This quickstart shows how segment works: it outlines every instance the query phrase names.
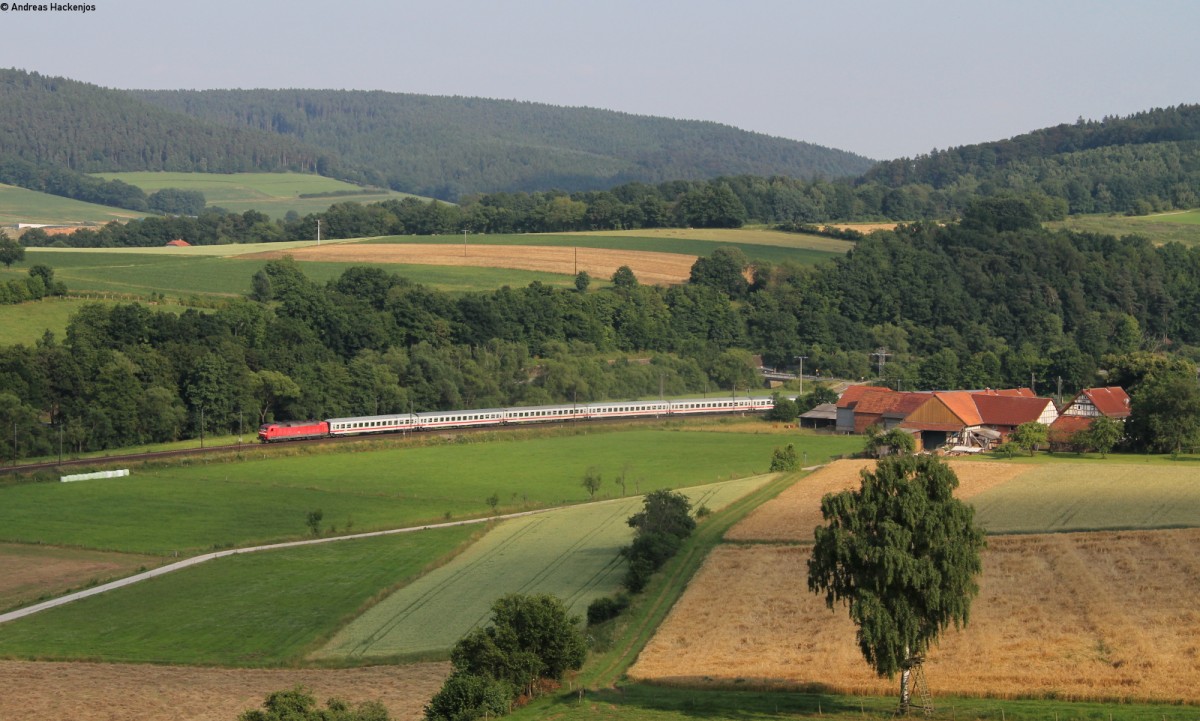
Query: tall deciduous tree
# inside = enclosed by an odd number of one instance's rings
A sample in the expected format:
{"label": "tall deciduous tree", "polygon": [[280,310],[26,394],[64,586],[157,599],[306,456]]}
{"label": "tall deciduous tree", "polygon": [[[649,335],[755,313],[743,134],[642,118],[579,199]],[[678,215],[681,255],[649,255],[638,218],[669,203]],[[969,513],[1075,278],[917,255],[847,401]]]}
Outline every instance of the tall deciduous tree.
{"label": "tall deciduous tree", "polygon": [[893,456],[881,460],[874,473],[863,471],[861,489],[824,496],[821,507],[826,524],[815,529],[815,545],[808,566],[808,588],[815,593],[823,593],[830,608],[843,601],[858,629],[857,636],[862,653],[878,675],[891,678],[901,673],[901,709],[908,711],[910,669],[951,623],[957,627],[968,623],[971,600],[979,593],[975,577],[981,570],[980,550],[985,546],[983,531],[975,525],[973,508],[952,497],[959,480],[949,466],[932,456]]}
{"label": "tall deciduous tree", "polygon": [[22,261],[25,256],[25,249],[21,244],[7,237],[0,235],[0,263],[3,263],[6,268],[10,267],[13,263]]}

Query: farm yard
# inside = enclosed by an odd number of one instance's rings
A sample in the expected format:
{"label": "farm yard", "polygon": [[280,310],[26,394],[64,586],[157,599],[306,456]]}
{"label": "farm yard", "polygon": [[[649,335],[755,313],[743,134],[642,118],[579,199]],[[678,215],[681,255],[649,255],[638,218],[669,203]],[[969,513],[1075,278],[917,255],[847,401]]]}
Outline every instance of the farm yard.
{"label": "farm yard", "polygon": [[[1200,613],[1195,609],[1194,590],[1200,584],[1200,528],[1034,534],[1039,518],[1051,528],[1065,515],[1060,507],[1032,517],[1026,535],[989,535],[980,592],[972,608],[970,626],[945,634],[925,665],[930,689],[936,694],[983,695],[1007,699],[1032,695],[1064,699],[1130,700],[1200,703]],[[854,628],[843,607],[827,609],[823,598],[808,592],[805,582],[812,527],[821,521],[815,505],[822,494],[850,484],[861,464],[838,462],[796,484],[726,534],[727,543],[713,552],[628,674],[633,680],[727,688],[742,683],[823,690],[836,693],[894,694],[893,683],[875,678],[858,651]],[[1113,523],[1113,508],[1103,500],[1117,483],[1137,472],[1144,505],[1127,508],[1122,525],[1148,529],[1164,525],[1200,526],[1193,475],[1174,469],[1064,464],[1030,466],[961,462],[952,464],[964,481],[958,494],[980,508],[978,519],[991,529],[1006,517],[997,507],[1022,502],[1010,513],[1019,515],[1046,502],[1038,493],[1052,477],[1065,475],[1077,502],[1070,514],[1080,528]],[[1184,506],[1176,516],[1157,512],[1163,505]],[[1192,489],[1180,491],[1182,478],[1193,478]]]}

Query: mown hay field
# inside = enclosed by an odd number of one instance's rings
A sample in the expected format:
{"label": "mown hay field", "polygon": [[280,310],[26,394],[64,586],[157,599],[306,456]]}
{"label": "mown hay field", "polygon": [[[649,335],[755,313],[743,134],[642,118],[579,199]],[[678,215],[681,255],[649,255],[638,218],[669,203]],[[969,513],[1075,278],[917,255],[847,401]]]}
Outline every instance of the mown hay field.
{"label": "mown hay field", "polygon": [[[1013,698],[1035,695],[1082,699],[1132,699],[1200,702],[1200,609],[1194,599],[1200,583],[1200,529],[990,537],[978,596],[967,629],[947,632],[926,661],[928,683],[935,694],[984,695]],[[775,686],[819,688],[841,693],[894,694],[896,683],[874,677],[860,653],[845,607],[832,610],[806,588],[808,546],[726,545],[715,550],[628,674],[634,679],[676,684],[731,685],[749,682]]]}
{"label": "mown hay field", "polygon": [[303,685],[311,689],[321,705],[333,695],[355,703],[376,699],[385,705],[394,721],[416,721],[423,717],[422,708],[449,675],[449,663],[435,663],[341,669],[229,669],[123,664],[0,661],[0,681],[5,691],[0,696],[0,719],[85,719],[93,721],[231,721],[247,710],[260,707],[267,694]]}
{"label": "mown hay field", "polygon": [[[625,521],[641,508],[642,498],[636,497],[571,508],[505,521],[451,562],[396,592],[342,629],[315,657],[357,660],[445,652],[474,627],[487,622],[493,601],[506,593],[549,593],[561,597],[572,613],[583,615],[591,601],[618,591],[626,566],[618,551],[632,540],[632,530]],[[772,476],[761,476],[680,490],[691,499],[694,507],[706,506],[715,511],[766,483]]]}
{"label": "mown hay field", "polygon": [[[1163,524],[1200,526],[1190,500],[1196,492],[1194,476],[1185,465],[1087,464],[1057,463],[1037,465],[950,461],[961,481],[957,495],[978,507],[977,519],[992,528],[1022,517],[1029,535],[989,535],[978,596],[967,629],[948,632],[927,659],[928,681],[934,693],[1006,697],[1051,696],[1058,698],[1200,702],[1200,611],[1194,592],[1200,585],[1200,528],[1168,529]],[[895,683],[875,678],[861,656],[846,608],[827,609],[823,597],[807,592],[807,561],[822,494],[857,486],[859,472],[873,461],[838,461],[801,480],[726,533],[727,544],[715,549],[628,675],[639,680],[690,685],[762,684],[770,686],[817,688],[842,693],[892,694]],[[1089,528],[1111,522],[1149,530],[1049,533],[1076,524]]]}

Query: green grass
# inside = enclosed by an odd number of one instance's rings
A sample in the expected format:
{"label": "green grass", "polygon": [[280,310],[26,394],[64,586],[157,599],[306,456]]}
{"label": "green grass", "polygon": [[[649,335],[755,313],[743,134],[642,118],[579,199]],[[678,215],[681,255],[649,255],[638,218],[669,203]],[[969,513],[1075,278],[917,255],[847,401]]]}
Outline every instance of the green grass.
{"label": "green grass", "polygon": [[[588,499],[580,480],[590,465],[599,467],[605,484],[599,495],[613,497],[621,491],[612,479],[628,463],[629,493],[713,482],[765,472],[773,448],[785,442],[779,435],[659,430],[607,430],[585,426],[577,434],[518,440],[519,434],[500,434],[496,441],[397,447],[385,450],[356,450],[340,445],[338,451],[282,457],[262,452],[266,459],[224,462],[181,461],[186,464],[137,469],[127,478],[66,484],[19,484],[0,487],[0,540],[161,554],[200,552],[215,547],[247,545],[304,536],[306,512],[321,508],[327,523],[360,531],[398,527],[488,514],[487,497],[498,494],[501,512],[546,507]],[[798,435],[787,439],[808,452],[811,463],[858,447],[860,440],[828,436]]]}
{"label": "green grass", "polygon": [[79,201],[8,185],[0,184],[0,224],[34,223],[43,224],[57,224],[106,223],[110,221],[145,217],[144,213]]}
{"label": "green grass", "polygon": [[[230,297],[250,293],[253,275],[268,261],[263,259],[234,257],[231,251],[260,252],[285,248],[258,246],[209,246],[181,249],[178,253],[169,249],[92,249],[86,250],[28,249],[24,263],[7,271],[0,269],[0,280],[25,276],[30,265],[41,263],[54,267],[56,279],[63,281],[72,293],[112,294],[146,297],[155,292],[175,298],[193,295]],[[504,286],[523,287],[535,281],[562,287],[573,287],[573,278],[566,275],[529,271],[467,267],[462,268],[416,265],[380,264],[384,269],[445,292],[485,291]],[[305,262],[301,268],[310,279],[322,283],[340,276],[348,268],[365,265],[361,263]],[[215,255],[209,248],[229,255]]]}
{"label": "green grass", "polygon": [[1045,224],[1051,228],[1065,228],[1076,231],[1098,233],[1120,237],[1128,235],[1136,235],[1144,237],[1157,244],[1161,244],[1174,241],[1190,246],[1200,244],[1200,210],[1192,210],[1181,213],[1159,214],[1144,216],[1099,215],[1071,216],[1064,221]]}
{"label": "green grass", "polygon": [[474,532],[467,526],[226,557],[82,600],[6,624],[0,632],[0,655],[25,658],[257,666],[296,662],[380,594],[415,577],[434,560],[447,556]]}
{"label": "green grass", "polygon": [[[573,614],[586,615],[587,606],[595,599],[618,592],[626,569],[618,550],[631,542],[633,533],[626,520],[642,507],[641,497],[556,510],[535,516],[505,521],[455,560],[389,597],[340,631],[319,653],[318,658],[378,659],[446,653],[460,637],[488,619],[493,601],[505,593],[549,593],[561,598]],[[771,479],[768,475],[685,489],[694,506],[718,510]]]}
{"label": "green grass", "polygon": [[[82,306],[88,303],[98,301],[79,298],[67,298],[49,297],[39,301],[12,305],[0,305],[0,346],[19,344],[32,345],[43,336],[46,331],[54,333],[57,339],[63,340],[70,317]],[[169,303],[155,305],[152,310],[179,313],[185,310],[184,306]]]}
{"label": "green grass", "polygon": [[[710,690],[684,689],[638,684],[623,684],[617,687],[589,691],[585,694],[568,693],[538,701],[511,714],[512,721],[532,721],[543,719],[558,721],[761,721],[816,718],[851,721],[896,719],[897,698],[891,697],[868,697],[758,690]],[[1041,700],[1005,700],[950,697],[934,697],[934,716],[926,718],[918,712],[912,717],[963,721],[1177,721],[1200,719],[1200,708],[1166,704],[1114,704]]]}
{"label": "green grass", "polygon": [[[826,249],[814,249],[802,239],[815,236],[798,236],[794,246],[739,242],[729,242],[649,235],[605,234],[580,233],[576,234],[509,234],[471,235],[467,237],[467,243],[478,245],[508,245],[584,247],[605,249],[646,251],[708,256],[719,247],[739,247],[749,259],[776,262],[788,260],[800,263],[813,264],[845,254],[845,249],[839,252]],[[387,236],[363,241],[367,243],[462,243],[461,236],[455,241],[452,236]],[[826,248],[828,239],[819,238],[821,248]],[[852,244],[844,243],[846,251]]]}
{"label": "green grass", "polygon": [[1200,526],[1200,468],[1189,462],[1142,464],[1121,463],[1111,459],[1100,463],[1082,462],[1042,463],[1029,472],[971,499],[978,521],[991,533],[1022,533],[1163,528]]}
{"label": "green grass", "polygon": [[[97,173],[97,177],[120,180],[140,188],[148,194],[168,187],[203,192],[209,206],[219,206],[238,213],[253,209],[276,218],[282,218],[290,209],[302,216],[327,210],[334,203],[349,201],[365,204],[413,196],[381,188],[370,194],[359,194],[360,186],[321,176],[296,173],[236,173],[232,174],[161,172],[123,172],[119,173]],[[311,198],[300,198],[300,194],[318,194],[350,190],[354,195]]]}

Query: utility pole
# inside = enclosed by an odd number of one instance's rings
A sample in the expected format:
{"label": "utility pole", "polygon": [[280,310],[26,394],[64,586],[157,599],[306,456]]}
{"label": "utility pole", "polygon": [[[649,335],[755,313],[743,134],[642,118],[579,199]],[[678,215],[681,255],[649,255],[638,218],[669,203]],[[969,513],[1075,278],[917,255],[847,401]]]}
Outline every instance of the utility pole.
{"label": "utility pole", "polygon": [[321,239],[321,221],[319,217],[316,221],[317,227],[317,231],[316,236],[317,246],[319,247]]}
{"label": "utility pole", "polygon": [[871,355],[877,359],[878,369],[878,375],[881,380],[883,377],[883,372],[886,358],[892,355],[887,349],[886,347],[881,347],[876,349]]}
{"label": "utility pole", "polygon": [[795,357],[799,362],[799,391],[800,395],[803,395],[804,367],[804,362],[807,358],[807,356],[800,355]]}
{"label": "utility pole", "polygon": [[1062,387],[1062,377],[1057,375],[1057,401],[1059,406],[1061,406],[1063,402]]}
{"label": "utility pole", "polygon": [[463,244],[464,258],[467,257],[467,231],[464,227],[463,234]]}

